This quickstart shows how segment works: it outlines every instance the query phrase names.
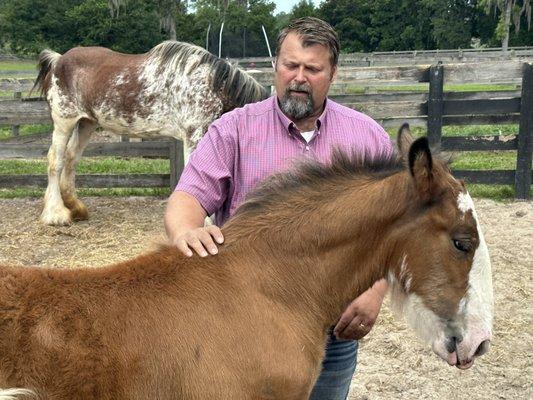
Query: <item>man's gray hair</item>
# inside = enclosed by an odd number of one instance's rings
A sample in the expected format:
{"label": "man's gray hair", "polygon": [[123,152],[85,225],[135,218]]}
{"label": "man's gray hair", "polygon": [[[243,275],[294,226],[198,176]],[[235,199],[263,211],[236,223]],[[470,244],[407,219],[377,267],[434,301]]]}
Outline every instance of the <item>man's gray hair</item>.
{"label": "man's gray hair", "polygon": [[291,21],[280,33],[277,39],[276,58],[278,57],[282,43],[288,34],[292,32],[296,33],[302,38],[303,46],[305,47],[317,44],[325,46],[330,52],[330,61],[332,66],[336,66],[338,62],[340,47],[338,35],[332,27],[326,22],[320,19],[312,17],[304,17]]}

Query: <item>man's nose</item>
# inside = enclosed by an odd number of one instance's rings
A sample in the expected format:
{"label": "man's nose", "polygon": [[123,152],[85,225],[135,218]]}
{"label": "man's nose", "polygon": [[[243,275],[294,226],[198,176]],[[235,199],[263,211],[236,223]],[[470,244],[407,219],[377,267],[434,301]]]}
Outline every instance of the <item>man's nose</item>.
{"label": "man's nose", "polygon": [[294,79],[299,83],[304,83],[308,80],[307,79],[304,72],[305,72],[303,67],[299,67],[301,68],[298,68],[296,75]]}

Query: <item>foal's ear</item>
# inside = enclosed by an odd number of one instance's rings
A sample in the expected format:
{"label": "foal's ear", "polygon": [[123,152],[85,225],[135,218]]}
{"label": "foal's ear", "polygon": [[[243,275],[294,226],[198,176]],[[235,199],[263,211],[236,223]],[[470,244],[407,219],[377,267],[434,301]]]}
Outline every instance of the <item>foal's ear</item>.
{"label": "foal's ear", "polygon": [[435,185],[433,166],[433,162],[428,140],[426,137],[422,137],[413,142],[409,149],[408,160],[409,169],[414,179],[415,187],[422,202],[426,203],[431,200],[436,188],[432,187]]}
{"label": "foal's ear", "polygon": [[405,162],[407,162],[409,150],[414,140],[410,130],[410,127],[408,123],[404,123],[400,128],[397,135],[397,145],[399,154],[401,159]]}

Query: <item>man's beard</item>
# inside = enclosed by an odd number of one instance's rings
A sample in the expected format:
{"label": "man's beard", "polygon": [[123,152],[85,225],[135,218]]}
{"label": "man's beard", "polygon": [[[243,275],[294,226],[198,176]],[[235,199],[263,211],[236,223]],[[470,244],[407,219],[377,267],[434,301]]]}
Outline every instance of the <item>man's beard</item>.
{"label": "man's beard", "polygon": [[[293,119],[300,120],[311,115],[314,109],[314,102],[312,96],[312,90],[310,86],[305,84],[291,84],[285,91],[283,96],[280,100],[280,107],[284,114]],[[307,93],[306,97],[295,96],[290,93],[290,91],[302,91]]]}

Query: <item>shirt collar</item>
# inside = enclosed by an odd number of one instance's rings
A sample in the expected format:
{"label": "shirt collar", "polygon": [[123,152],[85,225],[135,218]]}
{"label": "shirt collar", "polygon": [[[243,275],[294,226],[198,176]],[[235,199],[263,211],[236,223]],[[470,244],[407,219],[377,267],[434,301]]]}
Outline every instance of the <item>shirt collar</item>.
{"label": "shirt collar", "polygon": [[[274,95],[273,98],[274,108],[283,126],[288,133],[292,134],[299,131],[294,123],[294,122],[289,119],[282,111],[279,105],[277,95]],[[324,110],[317,120],[316,123],[317,130],[320,131],[320,129],[323,125],[327,115],[327,111],[330,105],[330,101],[326,97]]]}

